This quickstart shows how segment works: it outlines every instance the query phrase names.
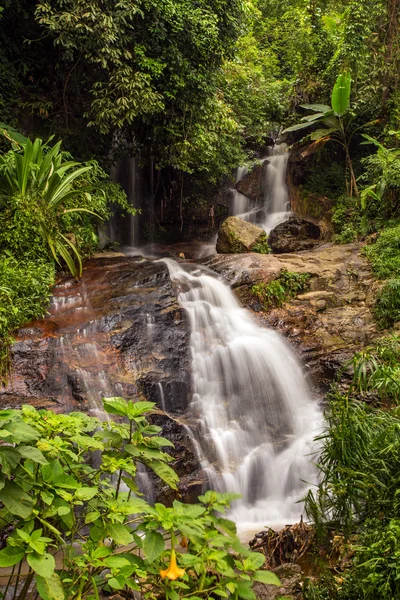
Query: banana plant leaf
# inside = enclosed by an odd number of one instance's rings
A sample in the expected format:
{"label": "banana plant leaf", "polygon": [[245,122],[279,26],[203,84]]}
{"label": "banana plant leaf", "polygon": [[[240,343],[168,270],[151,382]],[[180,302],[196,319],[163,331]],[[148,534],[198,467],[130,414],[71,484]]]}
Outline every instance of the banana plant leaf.
{"label": "banana plant leaf", "polygon": [[339,75],[336,82],[332,92],[332,97],[331,101],[333,109],[337,114],[340,117],[345,113],[348,108],[350,103],[351,83],[351,78],[348,73],[344,73]]}
{"label": "banana plant leaf", "polygon": [[331,107],[327,105],[319,104],[302,104],[301,107],[314,112],[321,113],[319,112],[324,113],[331,110]]}

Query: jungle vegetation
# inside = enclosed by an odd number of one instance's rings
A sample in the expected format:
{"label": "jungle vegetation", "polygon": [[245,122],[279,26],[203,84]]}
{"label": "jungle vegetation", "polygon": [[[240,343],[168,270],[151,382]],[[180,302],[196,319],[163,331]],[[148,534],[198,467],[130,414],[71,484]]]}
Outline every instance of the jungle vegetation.
{"label": "jungle vegetation", "polygon": [[[317,213],[327,208],[336,244],[361,240],[381,287],[374,312],[384,338],[356,357],[331,388],[326,432],[322,437],[321,484],[306,504],[323,537],[334,531],[352,545],[353,558],[339,579],[329,572],[303,589],[307,599],[399,598],[400,565],[399,476],[399,339],[391,330],[400,320],[400,51],[399,0],[45,0],[0,0],[0,331],[0,380],[5,378],[9,345],[16,328],[44,314],[52,285],[60,274],[81,275],[82,259],[98,249],[100,225],[116,209],[133,212],[122,189],[109,178],[109,171],[120,155],[132,155],[155,171],[157,194],[172,199],[181,233],[200,195],[186,192],[187,187],[212,191],[241,164],[252,164],[265,146],[285,131],[294,153],[306,153],[298,190]],[[136,561],[117,552],[127,542],[144,546],[126,528],[131,493],[114,493],[108,482],[130,455],[137,458],[175,485],[160,438],[142,413],[133,415],[122,400],[105,405],[130,424],[99,429],[99,423],[84,415],[54,416],[50,432],[45,416],[29,408],[1,412],[3,438],[13,446],[0,452],[3,475],[0,484],[1,515],[16,528],[0,555],[0,565],[14,567],[26,558],[41,598],[98,598],[98,589],[134,588],[144,573],[163,597],[173,600],[183,597],[206,598],[209,585],[214,595],[252,600],[251,581],[268,580],[258,558],[243,553],[231,525],[220,516],[230,499],[207,495],[193,508],[177,503],[174,509],[152,508],[136,498],[142,525],[148,533],[144,558]],[[56,575],[48,548],[61,548],[73,530],[84,535],[85,555],[68,557],[71,577]],[[278,303],[308,284],[282,273],[277,288],[252,290],[264,304]],[[83,460],[87,452],[103,449],[102,475]],[[176,556],[173,539],[176,534],[189,538],[190,554]],[[346,104],[339,105],[335,88],[341,80],[344,84]],[[201,543],[210,535],[217,546],[204,556]],[[237,545],[237,563],[232,565],[224,549]],[[96,544],[108,537],[112,544],[96,554]],[[242,576],[233,582],[233,565]],[[69,476],[69,488],[59,484]],[[31,444],[41,437],[42,447]]]}

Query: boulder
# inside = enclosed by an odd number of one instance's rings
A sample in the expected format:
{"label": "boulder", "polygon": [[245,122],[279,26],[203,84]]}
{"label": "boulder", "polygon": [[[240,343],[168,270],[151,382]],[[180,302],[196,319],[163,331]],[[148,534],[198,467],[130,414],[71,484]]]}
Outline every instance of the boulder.
{"label": "boulder", "polygon": [[314,247],[321,239],[321,232],[320,227],[311,221],[295,216],[290,218],[286,222],[281,223],[270,232],[268,242],[273,252],[278,253],[293,253],[302,250],[308,250]]}
{"label": "boulder", "polygon": [[239,192],[256,202],[260,202],[263,200],[264,178],[264,163],[257,165],[250,171],[236,184],[236,188]]}
{"label": "boulder", "polygon": [[267,237],[265,231],[259,227],[251,223],[244,221],[237,217],[228,217],[222,224],[219,230],[216,248],[218,253],[226,254],[235,253],[257,252],[262,253],[268,253]]}

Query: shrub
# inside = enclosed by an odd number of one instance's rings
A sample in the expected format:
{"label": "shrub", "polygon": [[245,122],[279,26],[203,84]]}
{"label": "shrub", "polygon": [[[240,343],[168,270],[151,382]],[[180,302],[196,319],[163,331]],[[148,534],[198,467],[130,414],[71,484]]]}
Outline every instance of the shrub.
{"label": "shrub", "polygon": [[[128,402],[121,398],[104,399],[104,409],[119,420],[102,422],[81,412],[61,415],[27,406],[19,410],[0,410],[1,433],[0,456],[0,500],[3,505],[0,514],[4,530],[10,532],[0,555],[0,567],[13,567],[9,583],[15,589],[14,600],[25,600],[28,589],[33,584],[42,600],[98,600],[101,593],[117,591],[127,598],[136,590],[143,598],[177,600],[184,598],[232,597],[254,600],[253,581],[278,584],[279,580],[271,573],[260,569],[266,558],[243,547],[236,536],[235,525],[223,516],[235,494],[220,494],[210,491],[199,497],[199,504],[188,505],[175,500],[170,508],[158,503],[151,507],[141,496],[135,481],[138,463],[142,463],[172,488],[177,489],[177,475],[167,463],[173,459],[164,450],[171,442],[158,436],[160,428],[150,424],[145,416],[155,405],[149,402]],[[28,567],[25,584],[19,589],[21,563],[26,560]],[[58,552],[63,564],[56,565],[54,556]],[[97,452],[98,466],[90,459]]]}
{"label": "shrub", "polygon": [[392,336],[378,340],[373,347],[368,347],[356,354],[350,363],[353,370],[353,378],[351,386],[351,390],[361,394],[369,392],[377,392],[382,399],[388,399],[392,402],[398,403],[400,399],[400,339],[398,335],[392,335]]}
{"label": "shrub", "polygon": [[386,520],[396,515],[400,505],[397,491],[400,487],[400,476],[398,468],[398,458],[400,450],[400,414],[398,408],[385,411],[375,409],[334,391],[329,396],[330,405],[326,415],[326,430],[318,439],[324,443],[318,463],[322,478],[316,494],[310,492],[306,502],[306,509],[316,522],[329,522],[342,529],[349,535],[356,524],[361,524],[368,518],[379,515]]}
{"label": "shrub", "polygon": [[361,599],[368,600],[392,600],[400,597],[400,522],[399,518],[393,518],[385,526],[379,519],[371,519],[365,522],[363,530],[354,548],[355,554],[352,569],[344,575],[344,581],[340,597],[349,600],[357,600]]}
{"label": "shrub", "polygon": [[400,277],[400,224],[396,224],[382,231],[374,244],[365,247],[364,252],[371,262],[373,270],[377,277],[383,279]]}
{"label": "shrub", "polygon": [[310,274],[306,273],[301,273],[291,272],[283,269],[277,279],[268,283],[260,283],[253,286],[251,292],[257,299],[262,306],[267,310],[273,307],[282,307],[284,302],[302,292],[308,287],[308,282],[310,278]]}
{"label": "shrub", "polygon": [[396,322],[400,321],[400,279],[389,279],[384,285],[377,295],[374,309],[374,313],[380,327],[385,328],[393,326]]}
{"label": "shrub", "polygon": [[0,384],[5,378],[8,359],[8,345],[11,340],[11,332],[30,320],[42,317],[50,295],[50,287],[54,281],[54,266],[42,260],[26,260],[19,262],[13,257],[0,255]]}

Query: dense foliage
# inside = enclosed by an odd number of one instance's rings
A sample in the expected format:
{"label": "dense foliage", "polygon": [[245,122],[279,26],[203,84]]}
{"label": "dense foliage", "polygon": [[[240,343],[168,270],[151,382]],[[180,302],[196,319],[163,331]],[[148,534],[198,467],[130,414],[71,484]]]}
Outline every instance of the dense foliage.
{"label": "dense foliage", "polygon": [[0,493],[2,526],[9,529],[6,545],[0,552],[0,567],[13,567],[7,587],[15,590],[15,600],[25,600],[33,582],[39,597],[45,600],[98,600],[101,593],[118,591],[123,597],[131,598],[131,591],[138,591],[143,598],[207,598],[213,595],[254,600],[255,596],[251,588],[254,580],[277,585],[279,581],[274,574],[261,569],[266,557],[242,546],[236,535],[235,525],[223,516],[235,494],[218,494],[209,490],[196,504],[188,505],[175,500],[170,509],[158,502],[152,507],[142,498],[135,479],[139,463],[150,469],[175,490],[178,477],[168,464],[172,459],[164,450],[171,442],[159,436],[160,428],[149,423],[145,415],[155,406],[149,402],[128,402],[121,398],[109,398],[103,401],[105,411],[116,419],[103,422],[82,413],[59,415],[25,406],[20,410],[0,410],[1,433],[0,456]]}
{"label": "dense foliage", "polygon": [[127,211],[132,211],[121,188],[112,182],[95,160],[79,165],[61,150],[61,141],[53,145],[36,137],[34,142],[10,130],[3,130],[12,143],[12,149],[0,156],[0,382],[6,374],[8,347],[13,331],[28,321],[42,316],[55,278],[55,269],[67,268],[74,277],[82,274],[82,258],[98,248],[98,224],[100,219],[107,219],[111,213],[111,203],[117,203]]}

